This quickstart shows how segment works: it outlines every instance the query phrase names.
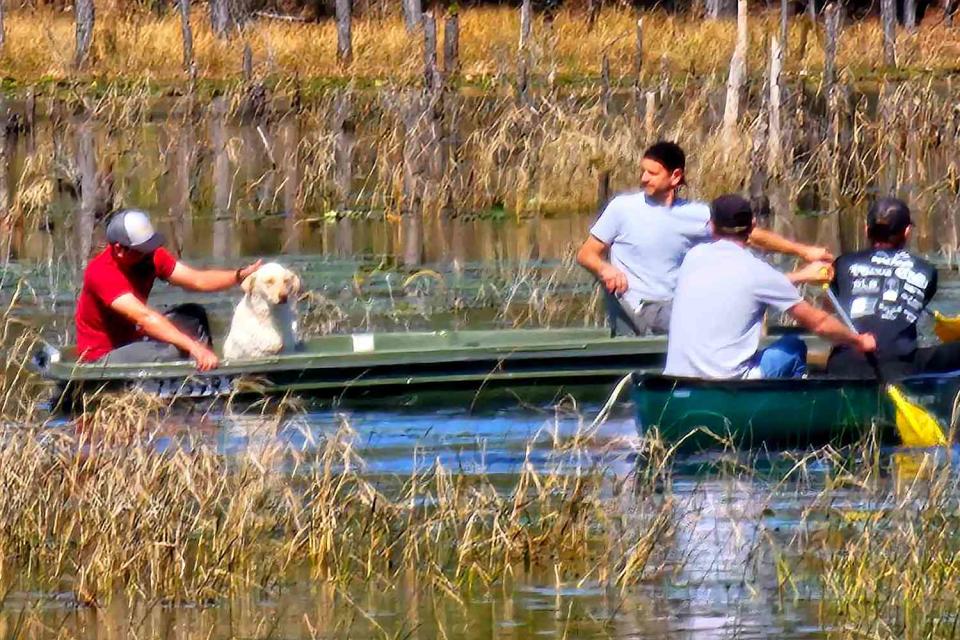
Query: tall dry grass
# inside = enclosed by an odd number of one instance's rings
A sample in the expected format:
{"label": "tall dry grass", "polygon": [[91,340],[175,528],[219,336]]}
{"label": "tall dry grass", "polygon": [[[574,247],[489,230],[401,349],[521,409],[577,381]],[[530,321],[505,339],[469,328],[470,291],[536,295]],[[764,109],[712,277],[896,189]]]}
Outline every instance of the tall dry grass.
{"label": "tall dry grass", "polygon": [[[195,54],[199,77],[216,81],[240,78],[243,41],[252,46],[257,73],[265,76],[415,82],[421,77],[420,42],[407,34],[400,16],[354,20],[354,63],[347,69],[336,63],[336,35],[333,20],[299,24],[257,17],[234,41],[221,42],[212,35],[206,13],[196,10],[192,17]],[[158,18],[152,13],[100,7],[89,70],[79,74],[71,69],[74,31],[71,14],[45,11],[15,11],[6,17],[7,42],[0,58],[0,73],[21,83],[74,79],[174,81],[184,79],[179,18],[173,14]],[[593,30],[589,30],[583,13],[562,9],[550,25],[540,16],[534,23],[533,55],[540,70],[560,80],[599,76],[601,58],[608,55],[614,77],[632,78],[636,14],[615,6],[603,9]],[[674,79],[690,73],[701,77],[725,72],[733,47],[735,27],[732,21],[712,21],[655,11],[644,14],[644,81],[656,80],[664,68]],[[461,12],[461,55],[465,81],[486,84],[515,73],[520,12],[503,7],[467,9]],[[914,34],[901,33],[898,41],[899,63],[905,74],[952,71],[960,46],[960,38],[935,15]],[[869,77],[881,69],[881,31],[875,19],[849,23],[842,36],[838,59],[854,78]],[[787,71],[817,74],[822,67],[822,28],[811,29],[801,16],[792,23]],[[778,15],[759,13],[751,17],[750,73],[759,74],[760,70],[753,62],[764,58],[770,37],[778,32]]]}
{"label": "tall dry grass", "polygon": [[555,461],[546,471],[524,463],[515,481],[505,489],[485,475],[465,477],[438,464],[418,467],[411,476],[386,483],[367,476],[352,433],[347,423],[308,452],[294,450],[273,437],[282,420],[272,412],[240,424],[257,431],[262,442],[234,460],[218,454],[212,445],[191,438],[164,452],[156,450],[156,439],[170,432],[170,420],[152,402],[125,397],[101,402],[67,430],[5,429],[0,447],[0,486],[6,498],[0,506],[0,590],[71,591],[81,603],[103,607],[116,597],[203,604],[255,589],[271,589],[303,571],[319,581],[346,588],[362,583],[389,585],[405,574],[454,594],[464,589],[492,589],[519,571],[558,566],[566,573],[625,587],[657,568],[657,547],[671,532],[671,501],[654,500],[631,508],[630,522],[611,512],[610,492],[628,500],[623,479],[609,478],[604,470],[573,462],[583,437],[555,443]]}
{"label": "tall dry grass", "polygon": [[[615,600],[660,589],[735,586],[728,598],[818,599],[820,612],[809,622],[838,637],[952,637],[959,564],[955,513],[960,490],[956,471],[928,453],[882,456],[870,434],[851,448],[778,453],[723,451],[691,461],[652,434],[635,444],[636,469],[600,462],[625,444],[600,438],[592,425],[565,437],[547,430],[533,438],[515,476],[464,474],[421,459],[405,477],[370,474],[347,421],[321,436],[305,430],[306,447],[291,447],[278,433],[291,427],[289,408],[275,406],[227,419],[221,427],[241,431],[248,443],[244,452],[226,457],[202,434],[207,427],[178,425],[178,416],[147,399],[129,396],[103,402],[67,428],[3,428],[0,444],[0,594],[68,594],[80,605],[108,612],[120,602],[141,625],[152,608],[242,602],[250,593],[279,594],[293,581],[310,581],[342,605],[329,609],[322,624],[339,628],[360,616],[372,620],[358,594],[403,591],[460,604],[476,596],[508,597],[513,585],[550,576],[558,588],[601,587]],[[43,637],[43,622],[28,617],[28,625]]]}

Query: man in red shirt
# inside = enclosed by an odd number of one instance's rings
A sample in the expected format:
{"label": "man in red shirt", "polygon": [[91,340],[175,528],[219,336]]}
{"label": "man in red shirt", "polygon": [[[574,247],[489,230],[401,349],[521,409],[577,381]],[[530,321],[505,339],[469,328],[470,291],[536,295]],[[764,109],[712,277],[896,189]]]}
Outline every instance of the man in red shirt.
{"label": "man in red shirt", "polygon": [[187,290],[209,292],[225,290],[237,285],[260,267],[260,261],[236,270],[194,269],[179,261],[163,247],[164,237],[154,229],[146,213],[133,209],[118,211],[109,221],[106,232],[108,246],[87,264],[77,305],[76,320],[78,359],[83,362],[117,363],[171,361],[188,356],[195,360],[198,370],[205,371],[218,367],[219,361],[213,351],[208,322],[203,308],[195,304],[180,305],[162,314],[146,304],[155,279],[159,278]]}

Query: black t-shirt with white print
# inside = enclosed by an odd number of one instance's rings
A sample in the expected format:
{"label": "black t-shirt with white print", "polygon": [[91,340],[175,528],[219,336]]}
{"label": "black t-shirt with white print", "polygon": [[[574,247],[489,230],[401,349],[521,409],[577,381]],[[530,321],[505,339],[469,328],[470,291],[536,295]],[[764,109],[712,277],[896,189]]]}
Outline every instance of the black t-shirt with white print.
{"label": "black t-shirt with white print", "polygon": [[[937,270],[932,264],[902,249],[871,249],[840,256],[835,263],[836,275],[830,286],[860,333],[873,333],[878,343],[877,357],[882,361],[906,361],[912,359],[917,347],[917,323],[924,308],[937,291]],[[834,356],[852,350],[848,347],[836,347],[831,358],[831,370]]]}

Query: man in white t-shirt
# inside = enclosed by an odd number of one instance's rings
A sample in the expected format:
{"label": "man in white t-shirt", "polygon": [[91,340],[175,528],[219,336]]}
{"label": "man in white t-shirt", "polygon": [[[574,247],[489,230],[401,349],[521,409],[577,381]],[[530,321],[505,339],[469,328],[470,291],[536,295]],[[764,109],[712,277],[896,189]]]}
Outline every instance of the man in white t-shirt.
{"label": "man in white t-shirt", "polygon": [[[590,235],[577,253],[578,262],[597,277],[606,292],[612,335],[664,334],[667,330],[678,270],[687,252],[696,245],[710,239],[709,206],[705,203],[688,201],[678,197],[678,191],[685,182],[685,153],[673,142],[658,142],[647,149],[641,162],[643,191],[613,198],[590,230]],[[794,254],[809,262],[833,259],[825,249],[793,242],[769,231],[755,228],[749,239],[751,244],[765,250]]]}
{"label": "man in white t-shirt", "polygon": [[752,254],[746,246],[754,225],[750,203],[738,195],[725,195],[710,204],[712,241],[700,244],[689,251],[679,270],[670,324],[667,359],[664,374],[708,379],[798,377],[805,372],[806,346],[798,336],[785,336],[763,351],[759,351],[764,313],[768,307],[791,315],[803,327],[835,343],[849,346],[862,352],[876,350],[874,335],[853,333],[836,317],[803,301],[794,285],[798,283],[824,281],[824,265],[815,263],[789,274],[783,274]]}

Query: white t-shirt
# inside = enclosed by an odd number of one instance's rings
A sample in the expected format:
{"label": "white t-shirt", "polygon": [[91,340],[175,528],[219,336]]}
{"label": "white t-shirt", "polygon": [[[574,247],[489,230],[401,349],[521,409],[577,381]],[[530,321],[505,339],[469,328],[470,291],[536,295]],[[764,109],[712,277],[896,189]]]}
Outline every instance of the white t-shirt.
{"label": "white t-shirt", "polygon": [[689,251],[679,271],[670,324],[665,375],[716,379],[747,378],[761,338],[763,314],[768,306],[780,312],[786,311],[802,301],[798,291],[786,276],[733,241],[720,239],[694,247]]}
{"label": "white t-shirt", "polygon": [[710,239],[710,216],[709,205],[677,199],[671,207],[651,203],[643,192],[617,196],[613,199],[590,230],[590,234],[610,246],[610,262],[627,276],[628,288],[623,298],[635,309],[642,301],[670,301],[674,296],[678,270],[687,252],[696,244]]}

